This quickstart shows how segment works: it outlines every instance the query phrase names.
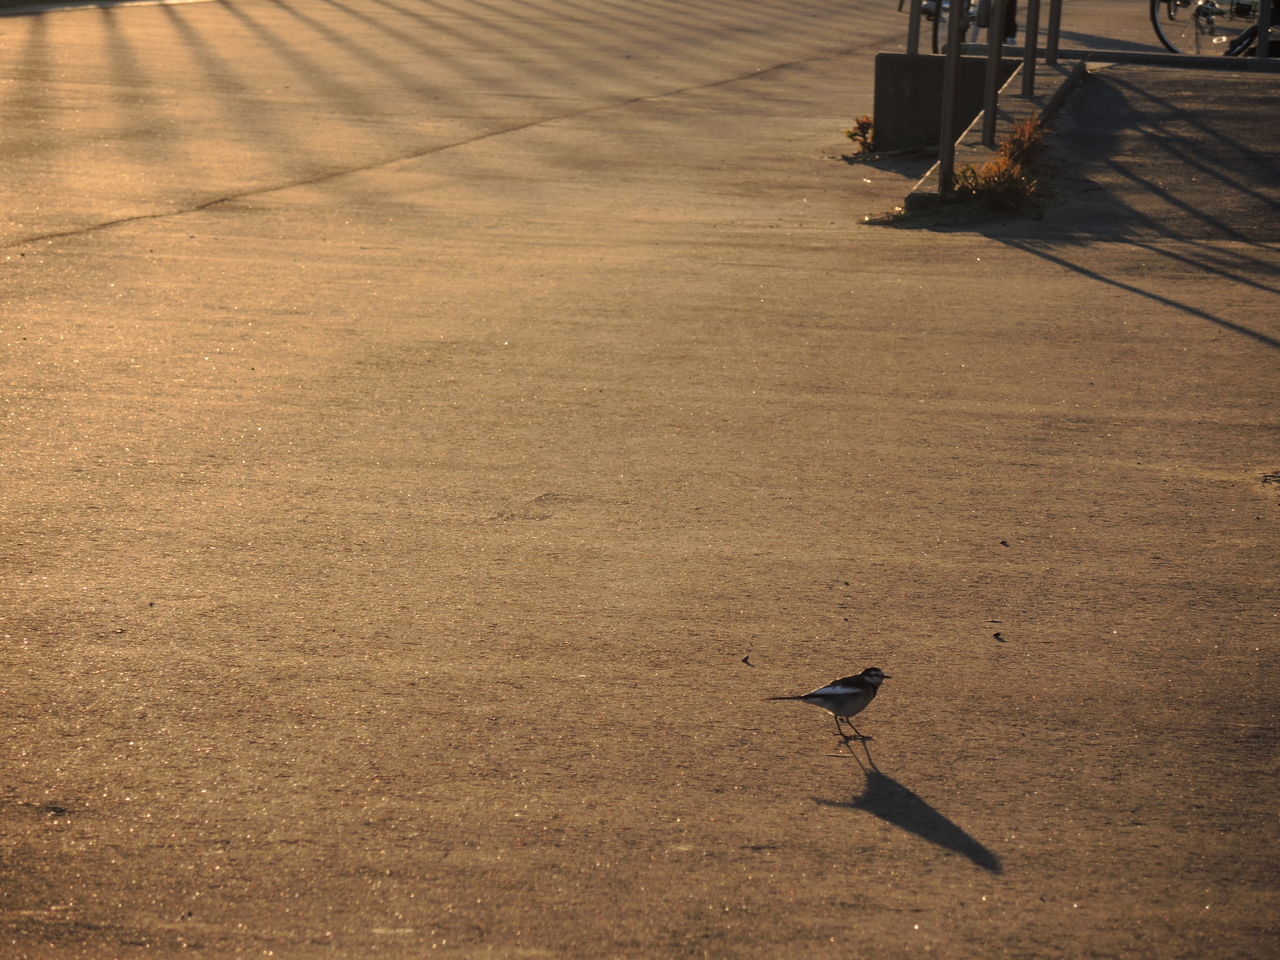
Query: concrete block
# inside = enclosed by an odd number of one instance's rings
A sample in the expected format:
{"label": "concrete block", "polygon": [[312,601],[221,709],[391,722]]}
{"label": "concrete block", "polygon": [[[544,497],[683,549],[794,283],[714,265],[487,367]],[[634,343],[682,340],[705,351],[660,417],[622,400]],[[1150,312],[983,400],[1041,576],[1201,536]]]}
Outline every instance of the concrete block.
{"label": "concrete block", "polygon": [[[881,53],[876,56],[874,101],[875,147],[878,152],[938,146],[941,117],[941,96],[944,56]],[[961,57],[957,88],[957,108],[952,138],[958,137],[982,110],[986,57]],[[1018,65],[1016,60],[1006,58],[1001,61],[1000,83],[1004,83]]]}

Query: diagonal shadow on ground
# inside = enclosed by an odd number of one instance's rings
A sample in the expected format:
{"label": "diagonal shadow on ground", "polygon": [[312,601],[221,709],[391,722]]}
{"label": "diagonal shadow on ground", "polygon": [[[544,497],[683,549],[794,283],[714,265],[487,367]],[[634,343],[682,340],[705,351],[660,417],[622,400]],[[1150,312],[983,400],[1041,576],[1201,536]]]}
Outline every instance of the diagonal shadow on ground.
{"label": "diagonal shadow on ground", "polygon": [[[1118,278],[1106,275],[1079,262],[1074,262],[1065,255],[1054,254],[1038,245],[1007,239],[1007,244],[1096,281],[1139,296],[1198,318],[1251,339],[1257,343],[1273,349],[1280,349],[1280,340],[1267,334],[1206,310]],[[1268,289],[1263,282],[1231,275],[1228,271],[1213,268],[1206,263],[1189,265],[1210,276],[1224,277],[1229,281],[1246,284],[1255,288]],[[1178,254],[1136,242],[1132,245],[1148,248],[1153,254],[1180,260]]]}
{"label": "diagonal shadow on ground", "polygon": [[998,856],[913,791],[879,769],[867,752],[868,764],[859,763],[866,780],[862,794],[847,801],[832,801],[815,798],[818,803],[824,806],[862,810],[945,849],[963,856],[979,867],[992,873],[1000,873],[1004,870]]}

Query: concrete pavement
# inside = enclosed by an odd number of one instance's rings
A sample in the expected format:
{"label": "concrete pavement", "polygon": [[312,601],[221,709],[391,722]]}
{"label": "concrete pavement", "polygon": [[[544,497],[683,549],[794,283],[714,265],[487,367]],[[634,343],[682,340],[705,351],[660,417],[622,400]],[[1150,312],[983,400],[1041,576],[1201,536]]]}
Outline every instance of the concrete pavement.
{"label": "concrete pavement", "polygon": [[[872,54],[901,35],[893,4],[235,1],[3,19],[5,621],[2,710],[9,731],[10,775],[0,806],[3,943],[17,957],[847,957],[862,936],[883,956],[1235,957],[1262,954],[1275,939],[1274,666],[1276,266],[1274,235],[1207,230],[1222,192],[1267,202],[1229,157],[1189,155],[1172,139],[1181,110],[1119,73],[1069,112],[1082,153],[1045,219],[975,230],[887,230],[860,222],[901,200],[921,166],[846,164],[841,130],[871,103]],[[832,749],[828,717],[762,701],[877,663],[894,677],[858,724],[875,739],[857,759]],[[1069,33],[1145,40],[1146,24],[1085,0],[1069,6]],[[1161,127],[1100,132],[1118,90],[1132,112],[1160,106]],[[1214,177],[1210,187],[1182,192],[1174,159]],[[1167,147],[1153,192],[1146,143]]]}

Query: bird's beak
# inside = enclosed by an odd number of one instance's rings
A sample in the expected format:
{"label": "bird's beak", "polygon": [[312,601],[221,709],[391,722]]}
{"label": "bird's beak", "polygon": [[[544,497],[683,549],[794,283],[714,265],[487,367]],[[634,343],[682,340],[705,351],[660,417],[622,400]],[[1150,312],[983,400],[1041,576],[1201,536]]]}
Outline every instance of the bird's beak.
{"label": "bird's beak", "polygon": [[892,675],[884,674],[884,678],[889,679],[887,678],[892,678]]}

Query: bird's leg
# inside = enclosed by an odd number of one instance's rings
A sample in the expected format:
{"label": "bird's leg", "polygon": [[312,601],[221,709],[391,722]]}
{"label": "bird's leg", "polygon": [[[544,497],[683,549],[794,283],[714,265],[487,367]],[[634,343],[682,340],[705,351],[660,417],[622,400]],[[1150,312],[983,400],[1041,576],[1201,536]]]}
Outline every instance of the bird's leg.
{"label": "bird's leg", "polygon": [[845,720],[853,730],[859,741],[865,744],[868,741],[872,738],[861,735],[855,725],[853,725],[851,721]]}
{"label": "bird's leg", "polygon": [[842,718],[837,715],[833,715],[834,717],[837,729],[837,734],[847,746],[850,738],[841,725]]}

